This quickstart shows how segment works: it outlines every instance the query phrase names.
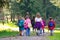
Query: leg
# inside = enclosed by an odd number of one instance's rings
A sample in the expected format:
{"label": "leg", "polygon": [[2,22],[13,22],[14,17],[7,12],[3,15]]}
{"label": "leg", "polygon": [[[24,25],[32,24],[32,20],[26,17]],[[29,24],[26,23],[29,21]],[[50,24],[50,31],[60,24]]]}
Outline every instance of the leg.
{"label": "leg", "polygon": [[50,30],[50,35],[53,36],[53,30]]}
{"label": "leg", "polygon": [[40,30],[37,30],[37,36],[39,36],[40,32]]}
{"label": "leg", "polygon": [[43,28],[43,33],[45,33],[44,29]]}
{"label": "leg", "polygon": [[43,31],[41,27],[40,30],[40,35],[44,34],[43,33],[42,31]]}
{"label": "leg", "polygon": [[26,29],[26,36],[29,36],[30,34],[30,29],[28,29],[30,28]]}
{"label": "leg", "polygon": [[24,36],[24,29],[22,32],[22,36]]}
{"label": "leg", "polygon": [[32,24],[33,31],[34,33],[34,26]]}
{"label": "leg", "polygon": [[28,36],[30,36],[30,28],[28,28]]}
{"label": "leg", "polygon": [[25,28],[23,35],[24,36],[26,36],[26,30]]}
{"label": "leg", "polygon": [[26,29],[26,37],[28,34],[28,29]]}
{"label": "leg", "polygon": [[20,36],[22,36],[22,31],[20,29]]}
{"label": "leg", "polygon": [[33,28],[33,33],[34,31],[34,26]]}

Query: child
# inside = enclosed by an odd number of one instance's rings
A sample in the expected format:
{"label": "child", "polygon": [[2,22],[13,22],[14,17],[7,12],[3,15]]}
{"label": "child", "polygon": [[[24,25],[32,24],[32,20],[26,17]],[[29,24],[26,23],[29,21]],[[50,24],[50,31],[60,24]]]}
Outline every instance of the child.
{"label": "child", "polygon": [[51,16],[50,19],[50,20],[48,24],[48,27],[50,31],[50,35],[52,36],[53,35],[53,31],[55,27],[55,22]]}
{"label": "child", "polygon": [[24,26],[24,20],[21,16],[18,21],[19,30],[20,32],[20,36],[23,36]]}
{"label": "child", "polygon": [[35,28],[37,28],[37,35],[43,34],[42,33],[42,23],[41,25],[42,18],[40,17],[40,13],[37,13],[35,19],[36,24],[35,22]]}
{"label": "child", "polygon": [[44,29],[46,25],[45,20],[42,20],[43,23],[42,24],[43,33],[45,33]]}
{"label": "child", "polygon": [[30,32],[31,22],[30,18],[27,16],[26,16],[24,24],[24,27],[26,31],[26,36],[30,36]]}
{"label": "child", "polygon": [[33,28],[33,32],[35,28],[34,29],[35,21],[35,17],[34,15],[31,21],[32,26]]}

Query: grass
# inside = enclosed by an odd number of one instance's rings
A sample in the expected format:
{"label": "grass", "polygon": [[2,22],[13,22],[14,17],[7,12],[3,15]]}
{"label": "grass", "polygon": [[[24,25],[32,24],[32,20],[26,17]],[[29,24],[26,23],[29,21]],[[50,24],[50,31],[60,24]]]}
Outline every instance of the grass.
{"label": "grass", "polygon": [[60,28],[60,24],[58,24],[57,23],[56,28]]}
{"label": "grass", "polygon": [[[17,31],[13,31],[10,29],[8,29],[4,30],[4,29],[0,31],[0,38],[9,37],[18,35],[19,32]],[[17,23],[8,22],[10,23],[6,23],[3,25],[1,26],[6,26],[14,28],[15,28],[19,27],[15,24]],[[0,24],[2,24],[1,22]]]}
{"label": "grass", "polygon": [[34,32],[32,31],[30,35],[31,36],[36,36],[36,32]]}
{"label": "grass", "polygon": [[13,28],[19,27],[14,23],[11,22],[4,24],[7,25],[11,27],[15,27]]}
{"label": "grass", "polygon": [[[0,38],[9,37],[18,35],[20,33],[17,31],[13,31],[9,29],[7,30],[0,31]],[[54,36],[48,36],[50,40],[60,40],[60,33],[54,33]],[[13,28],[19,27],[15,24],[17,23],[13,23],[9,22],[10,23],[6,23],[4,24]],[[34,32],[35,33],[31,32],[31,36],[35,36],[37,34]],[[56,25],[56,28],[59,28],[60,25]],[[58,31],[58,30],[57,29],[57,31]]]}
{"label": "grass", "polygon": [[60,40],[60,33],[54,33],[54,36],[49,36],[49,39],[52,40]]}
{"label": "grass", "polygon": [[[9,29],[10,30],[6,30],[0,31],[0,38],[9,37],[13,37],[18,35],[20,33],[17,31],[13,31]],[[50,40],[60,40],[60,33],[54,33],[54,35],[52,36],[48,36]],[[36,32],[31,32],[31,36],[35,36],[36,34]]]}
{"label": "grass", "polygon": [[10,22],[8,23],[4,23],[4,25],[1,23],[0,23],[2,26],[8,26],[13,28],[17,28],[17,26],[18,28],[17,23],[14,23]]}
{"label": "grass", "polygon": [[19,33],[16,31],[6,30],[2,30],[4,31],[0,31],[0,38],[8,37],[15,36]]}

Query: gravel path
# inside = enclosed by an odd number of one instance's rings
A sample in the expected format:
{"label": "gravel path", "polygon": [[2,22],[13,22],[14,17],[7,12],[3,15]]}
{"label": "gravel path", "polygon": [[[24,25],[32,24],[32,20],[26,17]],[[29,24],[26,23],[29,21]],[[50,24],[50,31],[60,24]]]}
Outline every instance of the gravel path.
{"label": "gravel path", "polygon": [[13,37],[5,38],[0,39],[1,40],[47,40],[49,39],[43,36],[32,36],[28,37],[26,36],[22,37],[18,36],[17,37]]}

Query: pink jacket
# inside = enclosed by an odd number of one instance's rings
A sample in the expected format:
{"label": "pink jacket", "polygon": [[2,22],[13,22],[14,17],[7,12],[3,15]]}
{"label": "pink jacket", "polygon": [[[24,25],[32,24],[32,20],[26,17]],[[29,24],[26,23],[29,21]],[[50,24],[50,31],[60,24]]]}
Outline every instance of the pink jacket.
{"label": "pink jacket", "polygon": [[42,19],[41,23],[42,25],[42,29],[44,29],[45,25],[44,21]]}
{"label": "pink jacket", "polygon": [[24,23],[24,28],[28,28],[28,24],[32,22],[31,21],[29,18],[27,18]]}

